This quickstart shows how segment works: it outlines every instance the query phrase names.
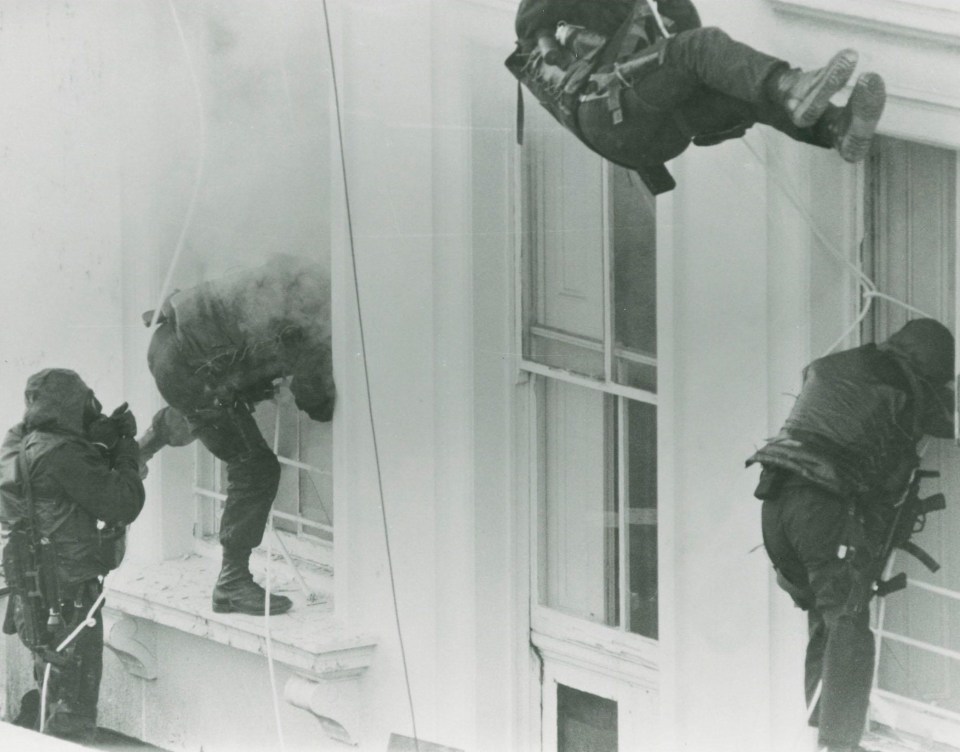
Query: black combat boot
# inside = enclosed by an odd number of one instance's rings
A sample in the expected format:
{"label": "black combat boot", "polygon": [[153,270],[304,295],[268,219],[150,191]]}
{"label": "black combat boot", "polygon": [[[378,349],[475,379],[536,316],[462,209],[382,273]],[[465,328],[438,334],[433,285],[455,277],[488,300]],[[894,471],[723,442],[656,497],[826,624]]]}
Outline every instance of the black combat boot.
{"label": "black combat boot", "polygon": [[798,127],[804,128],[812,126],[824,113],[832,96],[842,89],[852,75],[857,63],[858,56],[855,50],[845,49],[835,54],[823,68],[807,72],[797,69],[789,69],[781,73],[775,82],[774,99],[784,107],[792,122]]}
{"label": "black combat boot", "polygon": [[[229,552],[224,548],[222,568],[212,595],[212,610],[219,613],[235,612],[253,615],[264,615],[266,591],[254,581],[249,569],[250,551]],[[292,601],[285,596],[271,593],[269,614],[274,615],[284,613],[292,607]]]}
{"label": "black combat boot", "polygon": [[21,700],[20,711],[12,723],[18,726],[35,730],[39,728],[40,694],[39,690],[35,689],[31,689],[24,694]]}
{"label": "black combat boot", "polygon": [[864,73],[858,79],[845,107],[828,113],[829,120],[827,124],[834,146],[845,161],[855,163],[862,161],[868,153],[874,133],[883,111],[886,98],[884,78],[875,73]]}

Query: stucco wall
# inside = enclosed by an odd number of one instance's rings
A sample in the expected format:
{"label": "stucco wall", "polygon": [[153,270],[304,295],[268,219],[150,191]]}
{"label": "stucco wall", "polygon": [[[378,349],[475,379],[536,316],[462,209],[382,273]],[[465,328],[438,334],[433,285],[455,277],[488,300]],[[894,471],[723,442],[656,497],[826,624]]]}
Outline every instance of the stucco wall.
{"label": "stucco wall", "polygon": [[[16,422],[25,376],[55,362],[83,372],[107,405],[128,398],[143,423],[159,401],[143,364],[148,336],[136,317],[155,301],[189,213],[199,167],[200,189],[172,285],[183,285],[275,249],[309,254],[317,236],[333,242],[338,383],[337,504],[336,587],[338,611],[351,628],[379,635],[375,660],[360,683],[361,749],[384,750],[391,732],[411,733],[369,425],[336,142],[333,137],[321,6],[312,0],[279,4],[251,0],[196,4],[175,0],[180,29],[168,3],[124,0],[62,3],[10,0],[2,4],[0,81],[14,103],[0,121],[0,193],[5,270],[0,289],[8,324],[0,336],[0,419]],[[471,750],[527,749],[538,722],[536,666],[527,648],[527,502],[511,462],[526,432],[514,356],[515,147],[513,141],[515,89],[501,62],[512,47],[512,1],[355,0],[332,5],[368,363],[400,617],[419,734],[425,739]],[[857,174],[834,158],[757,127],[742,141],[689,152],[672,165],[680,187],[659,205],[663,460],[660,709],[672,748],[695,750],[759,749],[803,733],[800,682],[803,620],[771,582],[759,534],[759,509],[743,461],[780,423],[804,363],[838,336],[852,310],[849,282],[818,246],[804,213],[820,217],[840,247],[852,248]],[[264,659],[163,627],[154,632],[161,673],[155,684],[130,676],[109,653],[103,691],[104,720],[122,731],[177,748],[229,749],[272,746],[269,688]],[[189,496],[183,492],[184,455],[173,453],[151,472],[148,507],[131,532],[130,561],[140,565],[184,552],[191,545]],[[701,0],[702,19],[766,51],[788,50],[790,60],[815,65],[839,38],[819,27],[808,40],[789,33],[766,0],[743,0],[732,14],[724,0]],[[281,705],[289,746],[330,746],[307,713]],[[860,37],[870,61],[880,61],[888,39]],[[910,119],[900,107],[894,127],[907,131]],[[783,190],[795,190],[803,212]],[[840,202],[822,191],[836,185]]]}

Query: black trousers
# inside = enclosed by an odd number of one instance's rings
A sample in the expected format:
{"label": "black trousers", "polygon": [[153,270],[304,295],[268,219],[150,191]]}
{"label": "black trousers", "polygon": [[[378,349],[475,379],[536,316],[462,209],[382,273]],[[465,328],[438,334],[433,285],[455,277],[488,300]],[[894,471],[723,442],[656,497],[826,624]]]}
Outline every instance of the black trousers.
{"label": "black trousers", "polygon": [[244,406],[219,406],[214,402],[204,381],[179,357],[179,344],[171,324],[162,324],[156,330],[151,341],[148,360],[159,391],[171,407],[182,413],[189,423],[194,434],[214,456],[226,463],[227,481],[226,500],[220,528],[220,541],[225,551],[243,554],[260,544],[279,483],[280,467],[278,460],[264,439],[250,411]]}
{"label": "black trousers", "polygon": [[[60,653],[64,660],[51,664],[47,687],[45,733],[83,743],[94,739],[97,726],[97,712],[99,691],[102,675],[104,641],[101,608],[96,612],[94,626],[81,629],[76,638]],[[74,627],[84,618],[98,597],[101,589],[100,580],[92,580],[64,589],[65,598],[61,610],[64,626],[55,633],[51,644],[54,649],[72,632]],[[39,691],[43,692],[43,680],[47,664],[41,656],[34,654],[34,675]]]}
{"label": "black trousers", "polygon": [[767,92],[770,76],[789,68],[789,64],[734,40],[719,28],[707,27],[685,31],[666,41],[661,62],[622,93],[623,123],[613,126],[607,98],[584,101],[579,108],[579,124],[588,143],[603,155],[624,165],[661,164],[683,152],[693,138],[735,132],[739,136],[756,122],[768,125],[799,141],[827,148],[832,147],[832,138],[822,121],[809,128],[797,128],[780,105],[771,100]]}
{"label": "black trousers", "polygon": [[762,525],[764,545],[781,581],[797,605],[808,611],[808,640],[805,665],[805,692],[808,705],[813,699],[818,683],[823,682],[820,698],[810,720],[811,725],[819,727],[819,744],[833,746],[857,746],[864,728],[872,683],[875,646],[869,623],[868,588],[879,531],[861,531],[854,533],[862,539],[854,554],[839,559],[838,547],[850,544],[850,524],[844,499],[791,475],[775,498],[763,502]]}

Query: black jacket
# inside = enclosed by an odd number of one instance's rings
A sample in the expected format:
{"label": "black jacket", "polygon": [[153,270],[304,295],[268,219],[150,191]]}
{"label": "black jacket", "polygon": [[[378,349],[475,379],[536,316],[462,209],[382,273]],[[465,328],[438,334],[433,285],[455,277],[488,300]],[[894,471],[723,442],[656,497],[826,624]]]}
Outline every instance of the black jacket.
{"label": "black jacket", "polygon": [[63,369],[48,369],[29,378],[27,387],[28,403],[23,422],[9,430],[0,448],[0,524],[5,532],[24,522],[28,513],[17,466],[19,453],[25,452],[39,532],[56,543],[58,574],[62,586],[82,582],[107,573],[112,565],[101,556],[97,521],[115,525],[127,525],[137,517],[144,503],[144,490],[139,474],[134,441],[131,454],[112,460],[83,436],[84,409],[93,394],[76,373]]}
{"label": "black jacket", "polygon": [[879,495],[886,498],[899,493],[918,462],[916,443],[925,435],[946,438],[953,437],[952,408],[949,393],[944,386],[952,377],[953,339],[946,328],[928,318],[911,322],[880,346],[871,344],[816,359],[805,369],[803,388],[779,435],[752,456],[747,463],[787,469],[826,489],[842,495]]}

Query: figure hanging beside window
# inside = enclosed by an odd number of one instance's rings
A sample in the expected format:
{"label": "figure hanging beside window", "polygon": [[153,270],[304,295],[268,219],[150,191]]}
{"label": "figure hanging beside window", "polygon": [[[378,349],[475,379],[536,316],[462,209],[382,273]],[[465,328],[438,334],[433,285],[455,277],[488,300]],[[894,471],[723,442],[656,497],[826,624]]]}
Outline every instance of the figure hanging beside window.
{"label": "figure hanging beside window", "polygon": [[518,47],[505,64],[556,119],[595,152],[617,164],[636,170],[654,194],[670,190],[676,185],[664,165],[693,143],[704,147],[742,136],[755,122],[769,125],[798,141],[837,150],[843,159],[854,164],[865,158],[885,103],[885,81],[876,73],[861,74],[844,108],[832,105],[829,99],[847,84],[857,64],[857,52],[848,49],[838,52],[822,69],[806,72],[730,38],[720,28],[702,28],[698,12],[689,0],[597,0],[521,0],[516,19]]}
{"label": "figure hanging beside window", "polygon": [[[183,446],[198,438],[213,455],[226,463],[227,493],[219,532],[224,562],[212,596],[213,611],[264,615],[266,593],[253,579],[249,567],[250,551],[261,543],[280,479],[280,462],[261,434],[252,414],[256,404],[274,396],[276,379],[291,377],[290,388],[297,406],[316,421],[331,421],[335,400],[331,351],[329,278],[319,264],[312,264],[291,256],[275,255],[263,266],[237,272],[172,294],[162,307],[148,353],[148,364],[159,390],[169,405],[155,415],[150,428],[140,439],[141,465],[164,446]],[[286,597],[272,592],[268,606],[271,614],[285,613],[293,603]],[[148,322],[152,317],[152,310],[143,315]]]}
{"label": "figure hanging beside window", "polygon": [[938,473],[919,469],[918,445],[924,437],[953,438],[954,336],[942,323],[927,318],[912,320],[879,345],[871,343],[818,358],[805,368],[802,389],[781,431],[746,462],[763,466],[755,495],[762,500],[762,535],[778,583],[809,616],[804,682],[810,725],[818,727],[819,748],[827,752],[856,752],[866,721],[875,663],[875,641],[870,626],[869,603],[873,596],[891,593],[907,584],[903,574],[884,581],[885,566],[894,547],[911,553],[933,571],[940,565],[909,539],[914,530],[922,528],[926,513],[944,508],[943,495],[919,498],[920,480]]}

